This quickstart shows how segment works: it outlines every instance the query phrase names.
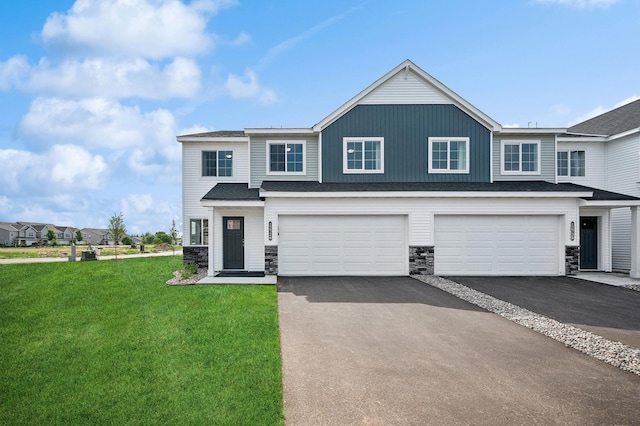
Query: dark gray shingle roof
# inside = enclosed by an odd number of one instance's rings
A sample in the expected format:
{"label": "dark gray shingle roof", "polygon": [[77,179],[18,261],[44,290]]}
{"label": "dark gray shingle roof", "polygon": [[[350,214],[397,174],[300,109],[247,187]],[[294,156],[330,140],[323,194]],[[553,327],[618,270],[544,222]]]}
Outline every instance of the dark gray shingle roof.
{"label": "dark gray shingle roof", "polygon": [[596,135],[606,135],[608,136],[617,134],[640,127],[640,100],[635,101],[627,104],[573,126],[566,130],[570,133],[574,133]]}
{"label": "dark gray shingle roof", "polygon": [[179,137],[238,137],[242,137],[246,136],[243,130],[223,130],[221,131],[216,131],[194,134],[182,135]]}
{"label": "dark gray shingle roof", "polygon": [[244,183],[219,183],[211,189],[201,200],[221,200],[244,201],[260,201],[259,192],[259,188],[248,188],[248,184]]}
{"label": "dark gray shingle roof", "polygon": [[445,192],[577,192],[593,192],[593,196],[585,199],[592,200],[624,201],[631,200],[640,200],[639,198],[569,183],[556,184],[543,181],[501,181],[492,183],[484,182],[432,182],[410,183],[322,183],[310,181],[263,181],[261,188],[266,191],[293,192],[373,192],[380,191],[401,192],[422,191]]}

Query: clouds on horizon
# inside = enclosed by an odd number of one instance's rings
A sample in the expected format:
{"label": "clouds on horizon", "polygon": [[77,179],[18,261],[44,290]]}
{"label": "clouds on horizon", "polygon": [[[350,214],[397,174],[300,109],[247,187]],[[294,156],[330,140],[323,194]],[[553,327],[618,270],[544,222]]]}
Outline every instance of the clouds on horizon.
{"label": "clouds on horizon", "polygon": [[[123,176],[130,181],[173,186],[179,195],[181,154],[175,136],[181,132],[179,118],[170,107],[150,107],[152,101],[167,101],[173,99],[194,100],[204,91],[200,58],[213,52],[218,44],[236,48],[252,41],[249,33],[242,31],[229,37],[216,35],[207,27],[212,17],[238,3],[234,0],[196,0],[188,3],[180,0],[77,0],[67,12],[52,12],[43,24],[39,39],[46,52],[45,56],[33,58],[20,51],[8,58],[0,58],[0,92],[16,91],[35,95],[17,127],[17,135],[25,149],[0,149],[0,159],[6,166],[0,180],[2,199],[11,198],[14,202],[3,203],[5,219],[46,220],[50,217],[71,217],[74,213],[63,209],[76,209],[89,195],[108,188],[109,180]],[[230,72],[226,81],[207,82],[225,90],[214,90],[215,95],[255,100],[265,105],[278,99],[274,91],[261,87],[256,73],[247,71],[242,77]],[[123,192],[119,207],[133,213],[145,212],[152,219],[148,206],[170,204],[157,199],[159,194],[143,193],[132,197]],[[74,197],[75,202],[55,205],[61,210],[57,214],[51,209],[52,197]],[[76,223],[77,226],[98,226],[104,222],[103,218],[92,218],[92,223]],[[104,197],[114,197],[113,191]],[[35,214],[46,215],[36,219]]]}

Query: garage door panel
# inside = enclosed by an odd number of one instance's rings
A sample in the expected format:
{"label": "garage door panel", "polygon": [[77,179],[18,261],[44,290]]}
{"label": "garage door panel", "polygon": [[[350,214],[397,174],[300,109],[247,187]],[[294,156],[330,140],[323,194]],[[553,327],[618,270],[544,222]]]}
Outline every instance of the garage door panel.
{"label": "garage door panel", "polygon": [[507,274],[522,275],[557,275],[559,262],[559,245],[558,240],[559,220],[558,216],[460,216],[436,216],[435,225],[435,273],[443,275],[503,275]]}
{"label": "garage door panel", "polygon": [[[406,217],[402,216],[279,216],[279,274],[286,275],[402,275],[407,274],[408,250],[406,242]],[[296,231],[304,229],[304,233]]]}

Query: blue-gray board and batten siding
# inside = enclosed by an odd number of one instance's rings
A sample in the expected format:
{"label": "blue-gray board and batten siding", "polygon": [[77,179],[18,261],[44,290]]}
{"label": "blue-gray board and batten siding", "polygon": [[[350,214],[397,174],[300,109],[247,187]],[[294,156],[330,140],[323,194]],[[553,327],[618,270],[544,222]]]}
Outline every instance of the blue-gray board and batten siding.
{"label": "blue-gray board and batten siding", "polygon": [[[358,105],[322,131],[323,182],[490,182],[490,150],[491,139],[490,130],[485,127],[454,105]],[[468,174],[428,174],[428,137],[470,137],[470,166]],[[343,174],[343,137],[384,137],[384,174]]]}

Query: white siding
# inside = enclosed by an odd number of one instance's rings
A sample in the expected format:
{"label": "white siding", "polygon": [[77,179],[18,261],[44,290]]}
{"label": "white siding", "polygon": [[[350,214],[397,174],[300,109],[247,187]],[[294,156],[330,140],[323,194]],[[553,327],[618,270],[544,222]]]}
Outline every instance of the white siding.
{"label": "white siding", "polygon": [[[607,169],[606,174],[607,182],[606,189],[615,192],[640,197],[640,135],[636,134],[612,141],[607,142]],[[631,266],[631,214],[629,208],[612,210],[612,236],[613,240],[612,257],[612,266],[614,270],[629,270]]]}
{"label": "white siding", "polygon": [[[207,218],[207,209],[201,205],[200,199],[219,182],[238,182],[247,183],[249,178],[249,164],[247,142],[205,143],[196,143],[182,142],[182,150],[183,180],[182,184],[183,196],[183,240],[185,245],[190,245],[189,232],[189,219]],[[213,150],[233,150],[233,175],[229,177],[203,177],[201,169],[202,151],[210,151]]]}
{"label": "white siding", "polygon": [[576,199],[562,198],[545,199],[529,198],[484,198],[480,199],[464,198],[438,198],[428,199],[406,198],[340,198],[299,199],[287,198],[268,198],[265,202],[265,229],[269,228],[267,222],[272,221],[274,231],[270,242],[265,232],[264,245],[278,245],[278,216],[295,214],[334,215],[408,215],[408,245],[434,245],[434,215],[443,214],[514,215],[555,215],[564,217],[560,227],[563,237],[559,240],[562,245],[578,245],[578,241],[570,241],[569,230],[570,221],[578,222],[578,208]]}
{"label": "white siding", "polygon": [[604,189],[606,186],[606,161],[604,161],[606,157],[606,149],[604,143],[576,143],[558,142],[557,151],[585,151],[585,177],[558,176],[558,182],[570,182],[591,187]]}
{"label": "white siding", "polygon": [[[598,270],[607,272],[611,272],[612,268],[612,263],[611,226],[609,209],[587,208],[580,208],[580,216],[593,216],[598,217],[598,255]],[[576,225],[576,234],[579,238],[580,233],[578,223]],[[625,210],[630,212],[629,209],[616,209],[619,210]],[[611,210],[611,212],[615,212],[617,210]]]}
{"label": "white siding", "polygon": [[237,209],[235,208],[215,208],[214,213],[214,223],[210,230],[210,235],[213,235],[214,241],[214,271],[218,271],[222,270],[223,260],[223,240],[222,235],[223,223],[222,218],[226,216],[239,216],[244,217],[244,237],[245,243],[244,247],[245,251],[244,255],[245,259],[245,270],[254,271],[264,271],[265,263],[263,237],[264,232],[263,227],[263,208],[257,208]]}
{"label": "white siding", "polygon": [[412,70],[407,73],[403,70],[377,88],[362,99],[358,104],[451,104],[452,101],[435,88],[419,77]]}

